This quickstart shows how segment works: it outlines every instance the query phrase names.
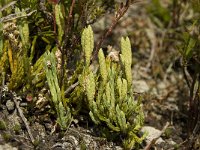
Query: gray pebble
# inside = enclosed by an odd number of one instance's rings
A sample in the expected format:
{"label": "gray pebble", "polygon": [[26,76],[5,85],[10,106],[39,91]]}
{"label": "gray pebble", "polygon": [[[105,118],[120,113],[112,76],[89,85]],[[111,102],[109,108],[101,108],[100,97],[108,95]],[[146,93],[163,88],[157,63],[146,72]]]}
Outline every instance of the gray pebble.
{"label": "gray pebble", "polygon": [[6,106],[8,110],[9,111],[13,111],[15,109],[15,105],[13,101],[11,100],[7,100],[6,105]]}

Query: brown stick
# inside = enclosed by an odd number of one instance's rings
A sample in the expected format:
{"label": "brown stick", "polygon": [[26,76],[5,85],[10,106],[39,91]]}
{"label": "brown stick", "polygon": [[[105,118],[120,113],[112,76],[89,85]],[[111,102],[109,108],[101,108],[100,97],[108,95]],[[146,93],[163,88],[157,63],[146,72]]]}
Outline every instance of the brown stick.
{"label": "brown stick", "polygon": [[92,60],[94,60],[95,59],[102,44],[107,36],[111,34],[112,31],[117,24],[118,22],[123,16],[127,11],[129,7],[131,4],[131,3],[135,3],[136,1],[131,2],[131,0],[127,0],[125,6],[122,2],[120,7],[117,11],[117,13],[113,21],[108,30],[105,30],[105,31],[98,43],[95,49],[94,54]]}
{"label": "brown stick", "polygon": [[71,6],[70,7],[69,18],[73,17],[72,16],[73,8],[74,8],[75,0],[73,0]]}
{"label": "brown stick", "polygon": [[15,93],[11,94],[13,95],[13,100],[16,106],[17,110],[19,114],[19,115],[24,123],[27,130],[29,136],[32,143],[33,145],[35,141],[35,139],[34,139],[29,126],[27,122],[27,120],[24,115],[19,105],[19,103],[17,99],[18,99]]}
{"label": "brown stick", "polygon": [[79,85],[79,82],[77,82],[68,87],[66,91],[64,93],[65,96],[74,89],[77,88],[75,87]]}

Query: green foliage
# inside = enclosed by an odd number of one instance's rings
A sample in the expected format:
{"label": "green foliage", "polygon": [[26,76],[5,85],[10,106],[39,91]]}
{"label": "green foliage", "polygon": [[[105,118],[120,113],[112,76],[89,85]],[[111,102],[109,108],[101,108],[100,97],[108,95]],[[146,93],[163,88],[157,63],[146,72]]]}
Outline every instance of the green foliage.
{"label": "green foliage", "polygon": [[181,37],[181,44],[179,44],[178,49],[181,55],[183,61],[183,66],[187,68],[188,70],[193,71],[188,73],[192,76],[198,76],[200,73],[200,61],[199,63],[200,57],[200,38],[199,40],[200,28],[199,23],[200,19],[200,15],[197,16],[197,20],[195,17],[192,21],[193,21],[193,24],[185,26],[186,27],[186,31],[182,33],[180,37]]}
{"label": "green foliage", "polygon": [[8,132],[4,132],[2,135],[4,141],[9,142],[13,139],[13,138],[12,134]]}
{"label": "green foliage", "polygon": [[[17,22],[20,35],[22,43],[22,46],[23,44],[26,48],[27,49],[28,49],[30,45],[29,42],[29,29],[27,20],[23,19],[24,20],[20,20]],[[16,12],[14,13],[18,14],[20,11],[22,16],[23,15],[26,16],[26,11],[25,13],[24,9],[21,10],[21,12],[19,8],[16,8]]]}
{"label": "green foliage", "polygon": [[56,4],[55,7],[55,16],[56,22],[58,29],[58,39],[60,46],[61,44],[64,33],[64,17],[63,16],[61,4]]}
{"label": "green foliage", "polygon": [[21,126],[19,124],[15,124],[13,127],[14,132],[17,134],[19,134],[21,129]]}
{"label": "green foliage", "polygon": [[63,99],[62,95],[63,95],[58,84],[57,72],[56,68],[56,64],[55,55],[51,52],[46,52],[44,57],[45,57],[44,63],[46,74],[47,80],[51,93],[52,97],[52,101],[55,107],[57,114],[57,121],[63,130],[67,129],[67,128],[71,122],[71,115],[70,110],[67,106],[67,108],[64,108],[63,103]]}
{"label": "green foliage", "polygon": [[[135,144],[139,143],[143,140],[138,136],[138,132],[143,122],[143,113],[141,107],[140,101],[135,100],[132,91],[132,77],[131,73],[132,55],[130,42],[128,38],[122,38],[121,43],[122,53],[120,56],[121,62],[114,62],[109,58],[106,59],[101,49],[98,54],[99,62],[99,69],[97,73],[92,71],[90,67],[92,54],[94,47],[94,40],[92,28],[90,26],[83,30],[84,27],[94,22],[100,17],[105,14],[108,9],[114,9],[114,0],[88,0],[76,1],[72,7],[72,1],[61,1],[57,4],[53,4],[41,1],[39,5],[37,0],[26,1],[21,0],[12,5],[16,7],[8,7],[0,13],[0,75],[6,74],[11,75],[4,78],[9,85],[9,89],[17,91],[21,89],[22,92],[33,91],[37,94],[37,91],[44,87],[46,79],[52,96],[52,103],[55,109],[57,116],[57,122],[63,130],[67,129],[72,119],[71,114],[76,114],[82,108],[86,107],[81,105],[86,93],[90,112],[90,116],[96,124],[106,123],[108,127],[117,133],[122,133],[124,142],[126,148],[132,148]],[[78,81],[79,81],[79,85],[77,86],[68,93],[64,91]],[[0,3],[1,7],[7,5],[9,1],[2,0]],[[80,60],[81,56],[81,45],[84,53],[84,62]],[[4,23],[1,18],[8,18]],[[72,107],[75,102],[77,107]],[[79,36],[82,31],[82,37]]]}
{"label": "green foliage", "polygon": [[191,37],[189,33],[185,32],[184,34],[183,32],[183,44],[181,45],[179,49],[182,56],[183,56],[184,60],[190,60],[192,58],[193,54],[193,52],[196,50],[194,49],[196,44],[196,39],[195,39],[192,37]]}
{"label": "green foliage", "polygon": [[[129,149],[133,148],[136,144],[141,143],[144,137],[139,137],[137,134],[139,130],[142,126],[144,121],[144,117],[142,109],[140,100],[135,100],[133,95],[132,88],[132,79],[131,70],[132,58],[131,47],[130,42],[128,38],[122,38],[121,43],[122,53],[120,54],[121,58],[121,62],[114,62],[108,57],[106,59],[101,48],[98,53],[99,63],[99,74],[94,74],[88,65],[89,61],[85,66],[84,71],[82,75],[82,80],[80,80],[81,86],[85,87],[88,103],[89,108],[90,110],[89,114],[92,120],[97,124],[106,123],[109,128],[114,131],[122,133],[124,136],[124,144],[125,148]],[[82,41],[89,41],[93,40],[93,36],[90,35],[93,34],[90,26],[83,31]],[[82,46],[85,53],[90,53],[93,49],[93,45],[92,47],[93,42],[89,42],[87,49],[84,42],[82,42]],[[90,60],[87,54],[84,58]],[[90,32],[87,31],[90,30]]]}
{"label": "green foliage", "polygon": [[[61,56],[56,56],[58,64],[59,84],[65,82],[65,88],[73,82],[68,80],[68,71],[61,70],[64,68],[73,66],[73,71],[75,71],[76,63],[79,67],[80,54],[80,33],[85,25],[89,23],[95,22],[96,19],[104,14],[109,7],[108,6],[113,4],[114,0],[104,1],[95,1],[91,0],[87,1],[76,1],[71,12],[71,1],[67,1],[61,2],[55,5],[46,1],[40,1],[39,5],[37,0],[26,1],[22,0],[14,2],[10,0],[2,0],[0,3],[0,8],[6,6],[5,9],[1,9],[0,16],[0,74],[2,72],[11,73],[10,83],[9,88],[14,90],[24,85],[25,89],[29,89],[31,87],[36,88],[44,86],[45,78],[45,74],[43,70],[43,54],[51,47],[57,47],[61,52]],[[77,80],[78,76],[74,76],[72,80]],[[2,21],[6,18],[6,22]],[[71,58],[68,56],[74,56]]]}
{"label": "green foliage", "polygon": [[[3,51],[3,25],[4,24],[0,23],[0,59],[2,57]],[[1,14],[0,16],[1,18]]]}
{"label": "green foliage", "polygon": [[[199,26],[200,18],[200,14],[198,9],[196,8],[200,8],[200,4],[198,0],[194,0],[191,4],[192,8],[191,11],[197,13],[190,20],[186,20],[186,22],[184,26],[186,30],[182,33],[180,37],[181,41],[178,47],[178,49],[180,53],[182,62],[182,66],[184,77],[189,88],[189,94],[190,94],[188,110],[189,110],[188,123],[188,136],[189,136],[194,133],[192,132],[194,131],[199,119],[200,105],[199,103],[200,99],[200,48],[200,37],[199,39],[200,31],[200,24]],[[195,7],[193,6],[196,5]],[[192,117],[189,116],[194,116]]]}
{"label": "green foliage", "polygon": [[[25,83],[27,83],[29,77],[30,67],[29,59],[27,55],[28,50],[29,46],[29,29],[28,24],[26,19],[22,18],[20,19],[19,19],[17,23],[14,21],[7,22],[5,23],[1,23],[1,32],[4,34],[1,34],[2,38],[1,37],[0,52],[2,57],[0,59],[0,70],[3,72],[7,72],[9,68],[11,72],[11,75],[9,85],[9,89],[16,89],[20,87]],[[26,15],[25,11],[20,11],[20,10],[16,8],[16,14],[21,15]]]}
{"label": "green foliage", "polygon": [[124,67],[126,77],[128,85],[128,88],[131,88],[132,82],[132,75],[131,71],[132,57],[131,46],[129,38],[127,37],[126,39],[122,38],[121,41],[121,48],[122,54],[119,56],[121,56],[121,60]]}
{"label": "green foliage", "polygon": [[92,28],[90,26],[84,30],[82,34],[81,41],[82,46],[85,57],[85,63],[87,67],[90,65],[90,60],[94,46],[94,40]]}
{"label": "green foliage", "polygon": [[0,130],[6,130],[6,124],[2,119],[0,122]]}
{"label": "green foliage", "polygon": [[102,77],[102,80],[104,84],[105,85],[107,81],[107,75],[108,77],[106,62],[104,54],[102,49],[100,49],[98,54],[99,64],[100,68],[98,69],[100,69],[100,73]]}
{"label": "green foliage", "polygon": [[162,5],[161,3],[163,2],[159,0],[152,0],[151,5],[150,4],[147,8],[148,13],[149,13],[151,18],[159,27],[163,27],[164,24],[164,27],[168,25],[171,19],[170,10],[167,8],[163,6]]}

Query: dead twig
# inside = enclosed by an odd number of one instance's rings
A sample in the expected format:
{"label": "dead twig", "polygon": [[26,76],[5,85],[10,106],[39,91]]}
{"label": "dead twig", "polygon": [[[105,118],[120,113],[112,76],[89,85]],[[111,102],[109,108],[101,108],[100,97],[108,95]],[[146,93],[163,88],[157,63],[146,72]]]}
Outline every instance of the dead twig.
{"label": "dead twig", "polygon": [[27,10],[20,12],[19,13],[11,14],[5,17],[3,17],[0,19],[0,23],[3,23],[17,19],[26,17],[30,16],[35,12],[37,11],[35,10],[34,10],[24,15],[22,15],[23,12],[27,12],[25,11]]}
{"label": "dead twig", "polygon": [[165,131],[169,125],[169,123],[168,121],[161,131],[159,135],[155,138],[151,140],[152,141],[148,143],[148,145],[143,149],[146,150],[150,150],[150,149],[156,142]]}
{"label": "dead twig", "polygon": [[[63,45],[72,45],[74,44],[70,44],[70,37],[72,37],[68,35],[72,35],[73,29],[73,11],[75,4],[75,0],[72,0],[70,8],[69,13],[67,20],[66,30],[64,31],[65,33],[65,39],[63,41],[64,44]],[[64,80],[63,81],[64,77],[64,71],[65,67],[64,69],[65,61],[65,54],[68,54],[67,50],[66,52],[67,49],[62,46],[62,45],[59,41],[58,43],[60,44],[57,44],[62,54],[61,57],[61,67],[60,80],[61,78],[59,86],[62,87]],[[70,49],[69,46],[68,48]],[[67,58],[69,57],[68,55]],[[55,19],[54,20],[55,22]]]}
{"label": "dead twig", "polygon": [[14,1],[10,2],[10,3],[6,5],[1,8],[0,7],[0,12],[1,12],[7,8],[15,4],[17,1]]}
{"label": "dead twig", "polygon": [[75,0],[73,0],[71,5],[70,8],[69,18],[72,18],[72,14],[75,2]]}
{"label": "dead twig", "polygon": [[35,139],[34,139],[29,126],[27,120],[24,115],[19,105],[19,103],[18,99],[19,99],[16,95],[15,93],[11,94],[13,95],[13,100],[16,106],[17,110],[19,114],[19,115],[24,123],[27,130],[29,136],[32,143],[33,145],[35,141]]}
{"label": "dead twig", "polygon": [[79,82],[77,82],[68,87],[66,91],[63,93],[66,95],[74,89],[75,89],[75,87],[79,85]]}

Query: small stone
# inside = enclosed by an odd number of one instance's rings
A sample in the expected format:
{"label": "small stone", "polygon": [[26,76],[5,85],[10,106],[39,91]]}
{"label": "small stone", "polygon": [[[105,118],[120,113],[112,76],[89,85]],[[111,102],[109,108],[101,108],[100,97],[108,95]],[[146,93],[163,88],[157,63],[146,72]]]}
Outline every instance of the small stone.
{"label": "small stone", "polygon": [[12,147],[12,146],[8,144],[3,144],[5,145],[0,145],[0,150],[17,150],[17,148],[16,147]]}
{"label": "small stone", "polygon": [[115,146],[115,149],[118,150],[123,150],[123,148],[119,146]]}
{"label": "small stone", "polygon": [[178,143],[174,142],[171,138],[167,140],[167,143],[170,145],[176,145]]}
{"label": "small stone", "polygon": [[6,106],[8,110],[9,111],[13,111],[15,109],[15,105],[13,101],[11,100],[7,100],[6,105]]}
{"label": "small stone", "polygon": [[166,83],[162,82],[161,81],[158,85],[158,88],[161,89],[166,89],[167,85],[166,87]]}
{"label": "small stone", "polygon": [[158,137],[159,137],[157,141],[156,140],[156,144],[160,144],[164,142],[164,140],[160,137],[161,131],[157,129],[153,128],[155,127],[148,126],[144,126],[144,128],[143,126],[141,130],[143,133],[147,132],[147,136],[145,140],[147,144],[148,143],[152,141],[152,140]]}
{"label": "small stone", "polygon": [[149,91],[149,87],[145,81],[143,80],[136,80],[138,81],[134,80],[133,83],[134,91],[139,93],[143,93]]}

